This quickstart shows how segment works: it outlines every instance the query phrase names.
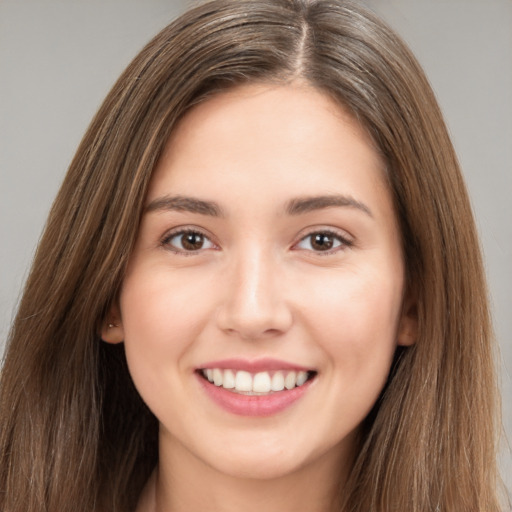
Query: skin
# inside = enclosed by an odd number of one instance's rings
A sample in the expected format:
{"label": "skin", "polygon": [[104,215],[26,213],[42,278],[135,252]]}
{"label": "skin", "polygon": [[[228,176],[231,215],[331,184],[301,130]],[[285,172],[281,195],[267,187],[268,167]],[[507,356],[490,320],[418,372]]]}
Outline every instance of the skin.
{"label": "skin", "polygon": [[[281,86],[247,85],[219,95],[192,109],[176,128],[154,173],[147,198],[152,207],[144,215],[117,306],[113,308],[103,330],[103,340],[113,343],[124,341],[130,371],[139,392],[160,422],[160,462],[140,501],[138,511],[268,511],[335,511],[337,494],[354,458],[358,428],[372,407],[386,382],[396,345],[412,345],[417,334],[413,300],[405,294],[404,269],[399,230],[381,160],[364,130],[335,102],[317,90],[301,83]],[[313,369],[318,373],[303,397],[285,410],[268,417],[244,417],[224,411],[203,392],[195,370],[209,361],[236,357],[251,360],[269,356]],[[215,202],[224,214],[220,216],[163,207],[162,198],[177,195]],[[286,210],[292,200],[340,194],[355,204],[326,206],[292,214]],[[201,249],[188,252],[182,245],[181,227],[192,229],[204,235]],[[334,245],[329,251],[313,243],[312,234],[327,233],[323,239]]]}

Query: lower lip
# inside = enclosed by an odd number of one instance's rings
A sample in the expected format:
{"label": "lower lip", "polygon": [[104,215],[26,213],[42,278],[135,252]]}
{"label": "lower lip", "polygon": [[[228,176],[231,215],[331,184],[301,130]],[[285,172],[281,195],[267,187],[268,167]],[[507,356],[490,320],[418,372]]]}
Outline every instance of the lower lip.
{"label": "lower lip", "polygon": [[296,387],[290,390],[286,390],[271,393],[267,395],[249,395],[239,394],[225,389],[219,386],[216,386],[197,374],[200,383],[207,394],[215,403],[225,410],[233,414],[244,416],[256,416],[263,417],[273,415],[286,409],[302,398],[309,388],[313,379],[308,380],[302,386]]}

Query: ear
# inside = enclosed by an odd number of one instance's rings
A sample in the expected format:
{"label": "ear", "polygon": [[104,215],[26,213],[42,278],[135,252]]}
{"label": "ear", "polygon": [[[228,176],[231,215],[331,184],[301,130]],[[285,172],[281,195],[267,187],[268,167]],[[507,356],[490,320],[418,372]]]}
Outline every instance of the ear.
{"label": "ear", "polygon": [[119,308],[117,305],[113,305],[110,310],[106,317],[103,321],[101,327],[101,339],[107,343],[116,344],[120,343],[124,341],[124,331],[123,327]]}
{"label": "ear", "polygon": [[397,334],[397,344],[401,346],[411,346],[416,342],[418,335],[418,326],[417,303],[416,299],[411,294],[407,294],[403,302],[401,317],[399,322]]}

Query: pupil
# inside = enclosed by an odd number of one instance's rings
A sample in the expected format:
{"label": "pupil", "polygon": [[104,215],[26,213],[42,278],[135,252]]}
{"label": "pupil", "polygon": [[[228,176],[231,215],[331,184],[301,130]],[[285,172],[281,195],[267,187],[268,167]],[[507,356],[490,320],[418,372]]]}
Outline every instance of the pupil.
{"label": "pupil", "polygon": [[333,245],[333,240],[331,235],[327,234],[316,234],[313,238],[313,247],[319,250],[329,250]]}
{"label": "pupil", "polygon": [[192,250],[197,250],[201,248],[203,244],[204,239],[202,234],[197,233],[188,233],[182,236],[182,244],[185,249]]}

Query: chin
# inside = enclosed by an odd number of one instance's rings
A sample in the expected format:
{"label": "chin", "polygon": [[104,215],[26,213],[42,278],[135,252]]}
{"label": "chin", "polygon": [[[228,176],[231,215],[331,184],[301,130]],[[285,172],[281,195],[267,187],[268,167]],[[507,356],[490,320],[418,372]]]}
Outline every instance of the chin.
{"label": "chin", "polygon": [[290,438],[286,439],[279,437],[272,439],[248,439],[245,435],[243,441],[235,439],[228,444],[229,448],[221,451],[217,448],[210,459],[210,465],[219,472],[233,477],[260,480],[267,480],[283,478],[321,460],[325,454],[308,448],[303,441],[298,439],[294,446]]}
{"label": "chin", "polygon": [[248,479],[249,480],[274,480],[282,478],[294,473],[306,464],[304,461],[295,461],[279,459],[271,455],[264,457],[255,455],[253,458],[234,458],[224,463],[217,464],[216,470],[231,477]]}

